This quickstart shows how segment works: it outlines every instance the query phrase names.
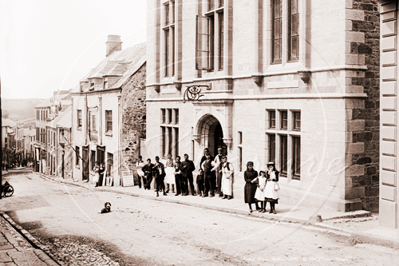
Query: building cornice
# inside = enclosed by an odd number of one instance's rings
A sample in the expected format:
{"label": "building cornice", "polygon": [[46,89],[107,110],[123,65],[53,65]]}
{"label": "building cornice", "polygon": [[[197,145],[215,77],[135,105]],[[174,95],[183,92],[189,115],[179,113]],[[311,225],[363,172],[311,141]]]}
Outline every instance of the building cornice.
{"label": "building cornice", "polygon": [[[315,93],[306,93],[302,94],[288,94],[280,95],[282,94],[272,95],[240,95],[228,97],[224,97],[208,99],[202,99],[199,101],[195,101],[200,103],[203,102],[229,101],[242,100],[264,100],[287,99],[334,99],[357,98],[366,98],[368,97],[366,93],[325,93],[321,94]],[[151,98],[146,100],[146,102],[179,102],[184,100],[181,98]]]}

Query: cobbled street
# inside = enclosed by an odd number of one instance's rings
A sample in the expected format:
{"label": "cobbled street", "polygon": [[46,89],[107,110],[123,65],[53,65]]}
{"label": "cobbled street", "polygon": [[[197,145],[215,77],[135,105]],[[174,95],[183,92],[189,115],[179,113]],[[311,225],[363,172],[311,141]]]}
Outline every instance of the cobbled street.
{"label": "cobbled street", "polygon": [[[5,177],[16,189],[13,197],[1,199],[0,209],[5,212],[43,244],[48,246],[54,258],[64,265],[266,265],[396,265],[399,258],[397,250],[358,242],[344,235],[336,235],[321,229],[293,224],[270,222],[264,220],[164,202],[138,198],[114,193],[93,191],[88,185],[87,189],[62,184],[45,180],[32,172]],[[112,203],[112,212],[105,214],[99,213],[106,201]],[[216,198],[208,200],[221,200]]]}

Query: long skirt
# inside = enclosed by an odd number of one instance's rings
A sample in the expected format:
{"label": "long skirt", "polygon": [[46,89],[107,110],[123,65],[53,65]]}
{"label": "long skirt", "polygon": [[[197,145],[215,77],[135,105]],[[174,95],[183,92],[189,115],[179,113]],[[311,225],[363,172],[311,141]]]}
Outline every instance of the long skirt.
{"label": "long skirt", "polygon": [[244,193],[245,203],[254,203],[256,202],[254,196],[255,196],[256,188],[257,190],[257,185],[253,183],[246,183],[244,189]]}
{"label": "long skirt", "polygon": [[273,202],[278,203],[278,202],[279,195],[278,190],[275,190],[275,181],[268,181],[265,188],[265,197],[268,202]]}
{"label": "long skirt", "polygon": [[232,181],[233,180],[229,179],[223,177],[221,181],[221,185],[223,193],[223,195],[233,196],[232,195]]}
{"label": "long skirt", "polygon": [[165,174],[166,174],[165,178],[165,182],[169,184],[173,184],[174,186],[175,182],[175,168],[173,167],[166,167],[165,170]]}

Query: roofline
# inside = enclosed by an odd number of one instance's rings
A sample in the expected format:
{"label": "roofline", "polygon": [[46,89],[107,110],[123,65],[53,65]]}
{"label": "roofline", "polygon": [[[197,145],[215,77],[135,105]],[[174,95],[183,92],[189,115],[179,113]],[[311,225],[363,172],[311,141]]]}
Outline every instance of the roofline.
{"label": "roofline", "polygon": [[109,93],[117,92],[123,90],[120,88],[113,88],[109,89],[97,90],[92,91],[82,92],[73,92],[72,91],[71,96],[78,96],[88,94],[96,94],[107,93],[111,92]]}
{"label": "roofline", "polygon": [[[138,70],[145,64],[146,64],[146,60],[147,61],[145,58],[142,63],[138,65],[134,72],[129,76],[129,78],[137,73]],[[119,88],[122,89],[122,85],[123,86],[128,82],[128,78],[124,83],[123,82]]]}

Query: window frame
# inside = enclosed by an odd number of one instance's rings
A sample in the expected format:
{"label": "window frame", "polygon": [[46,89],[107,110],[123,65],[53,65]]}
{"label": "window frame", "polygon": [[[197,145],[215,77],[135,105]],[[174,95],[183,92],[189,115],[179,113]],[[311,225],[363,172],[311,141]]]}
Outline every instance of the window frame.
{"label": "window frame", "polygon": [[112,114],[112,110],[105,110],[105,134],[109,136],[112,136],[113,130],[113,123]]}
{"label": "window frame", "polygon": [[[299,8],[299,2],[298,0],[288,0],[288,13],[287,11],[288,19],[288,36],[287,40],[288,50],[287,48],[288,56],[288,62],[297,62],[299,59],[299,15],[300,17]],[[296,37],[297,47],[297,54],[294,55],[292,52],[293,44],[293,39],[295,39]],[[292,1],[296,1],[296,12],[294,13],[293,14]],[[294,17],[296,17],[297,25],[293,26],[292,24],[294,23],[295,19]],[[292,29],[294,28],[298,30],[296,32]]]}
{"label": "window frame", "polygon": [[77,129],[81,129],[83,125],[82,115],[82,111],[81,109],[77,109]]}
{"label": "window frame", "polygon": [[[271,63],[274,64],[282,64],[283,37],[283,0],[272,0],[271,11],[271,24],[272,28],[271,31],[272,37],[271,39],[272,43],[271,48],[272,46],[271,53],[272,57]],[[280,11],[278,15],[278,17],[276,13],[277,6],[278,6],[280,7]],[[277,46],[276,47],[276,41],[279,41],[279,45]],[[276,32],[278,31],[279,36],[276,37]],[[277,47],[280,50],[276,51]],[[278,57],[276,57],[276,54],[278,54]],[[275,27],[279,27],[278,29]]]}

